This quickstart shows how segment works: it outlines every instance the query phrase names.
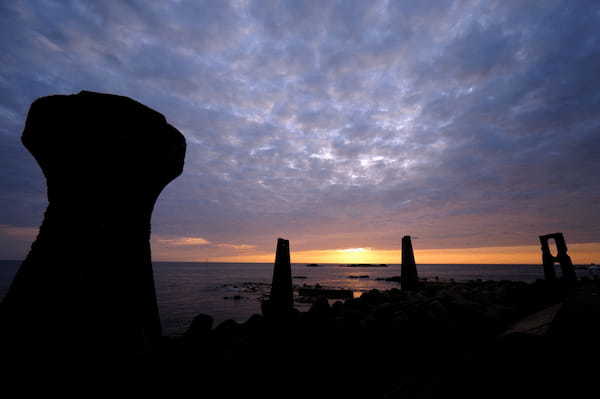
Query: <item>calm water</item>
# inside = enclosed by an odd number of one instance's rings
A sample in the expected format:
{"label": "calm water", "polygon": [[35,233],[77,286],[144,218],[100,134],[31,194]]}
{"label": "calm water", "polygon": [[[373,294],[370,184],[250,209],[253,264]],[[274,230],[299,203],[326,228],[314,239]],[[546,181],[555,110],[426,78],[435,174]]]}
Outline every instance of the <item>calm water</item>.
{"label": "calm water", "polygon": [[[268,293],[273,264],[233,263],[202,263],[154,262],[154,269],[159,306],[165,335],[178,334],[184,332],[191,320],[198,312],[212,315],[217,323],[229,318],[242,322],[252,314],[260,312],[260,297]],[[400,274],[400,265],[378,268],[351,268],[334,265],[326,265],[319,267],[308,267],[304,264],[292,265],[294,284],[300,286],[304,284],[313,285],[317,283],[326,287],[344,288],[353,290],[357,294],[375,288],[380,289],[399,288],[399,284],[375,280],[379,277],[396,276]],[[420,277],[431,278],[437,276],[441,279],[461,281],[473,279],[534,281],[543,277],[542,267],[538,265],[427,265],[419,264],[418,268]],[[3,297],[20,263],[16,261],[0,261],[0,297]],[[350,275],[369,275],[368,279],[352,279]],[[308,305],[298,304],[300,310]]]}

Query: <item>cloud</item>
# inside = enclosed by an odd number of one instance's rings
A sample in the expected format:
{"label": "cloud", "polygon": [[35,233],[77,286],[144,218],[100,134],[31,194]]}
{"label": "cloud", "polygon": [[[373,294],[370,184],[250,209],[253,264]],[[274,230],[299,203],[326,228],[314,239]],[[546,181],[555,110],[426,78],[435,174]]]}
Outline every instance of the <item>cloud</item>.
{"label": "cloud", "polygon": [[343,249],[338,249],[335,251],[347,253],[360,252],[364,252],[369,251],[372,249],[370,248],[347,248]]}
{"label": "cloud", "polygon": [[157,242],[165,245],[176,246],[199,246],[208,245],[212,243],[204,238],[198,237],[179,237],[177,238],[171,238],[167,239],[163,238],[156,238]]}
{"label": "cloud", "polygon": [[29,249],[31,244],[38,234],[38,228],[18,226],[4,224],[0,224],[0,248],[2,248],[2,259],[23,259]]}
{"label": "cloud", "polygon": [[0,225],[0,234],[7,236],[11,238],[25,240],[33,240],[37,236],[38,232],[38,228],[24,227],[18,227],[7,225]]}
{"label": "cloud", "polygon": [[[153,4],[139,1],[84,4],[77,2],[43,3],[8,3],[0,5],[0,62],[0,223],[15,226],[38,227],[45,205],[43,176],[18,140],[29,104],[37,97],[53,93],[70,93],[85,89],[128,95],[158,110],[187,137],[188,150],[184,174],[167,187],[160,198],[153,217],[153,231],[161,237],[197,237],[210,243],[170,244],[182,251],[194,246],[235,252],[237,245],[253,246],[252,250],[272,252],[276,236],[287,236],[298,251],[337,248],[396,249],[403,234],[420,236],[420,248],[460,248],[493,245],[533,245],[538,234],[564,230],[569,242],[594,242],[599,240],[600,158],[599,71],[600,65],[600,5],[590,0],[574,4],[557,1],[439,1],[434,8],[422,2],[354,1],[288,1],[212,1]],[[245,243],[218,247],[216,243]]]}
{"label": "cloud", "polygon": [[163,248],[169,248],[188,247],[184,250],[190,250],[199,249],[203,251],[210,251],[221,248],[239,251],[244,251],[256,248],[256,245],[244,244],[237,244],[220,242],[213,242],[201,237],[166,237],[159,235],[154,235],[152,240],[156,246]]}
{"label": "cloud", "polygon": [[243,244],[234,244],[222,243],[216,245],[219,246],[219,247],[243,251],[244,250],[248,250],[256,248],[257,247],[253,245]]}

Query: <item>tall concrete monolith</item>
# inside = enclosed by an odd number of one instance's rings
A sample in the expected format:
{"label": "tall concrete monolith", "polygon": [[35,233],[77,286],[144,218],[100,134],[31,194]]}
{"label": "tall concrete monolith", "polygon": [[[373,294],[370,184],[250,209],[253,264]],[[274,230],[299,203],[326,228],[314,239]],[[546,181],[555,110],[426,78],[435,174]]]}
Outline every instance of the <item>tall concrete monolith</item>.
{"label": "tall concrete monolith", "polygon": [[270,299],[266,308],[268,315],[277,317],[288,313],[293,307],[293,290],[291,270],[290,257],[289,241],[278,237],[275,261],[273,272],[272,284],[270,294]]}
{"label": "tall concrete monolith", "polygon": [[0,308],[5,340],[16,342],[16,350],[30,350],[40,353],[54,349],[62,354],[133,354],[151,350],[162,334],[156,298],[150,248],[151,216],[156,201],[162,189],[182,172],[186,147],[184,136],[166,121],[163,115],[127,97],[83,91],[74,95],[58,95],[39,98],[31,105],[21,140],[38,162],[46,179],[48,204],[38,235],[28,255],[21,265]]}
{"label": "tall concrete monolith", "polygon": [[404,236],[402,239],[402,254],[401,277],[401,286],[403,290],[412,290],[417,288],[419,283],[418,278],[417,270],[415,261],[413,249],[410,236]]}
{"label": "tall concrete monolith", "polygon": [[[568,254],[568,250],[564,236],[561,232],[539,236],[541,247],[545,279],[551,281],[556,279],[556,273],[554,267],[554,263],[559,263],[561,270],[561,275],[562,279],[568,282],[576,282],[576,273],[570,257]],[[557,255],[553,257],[549,245],[549,240],[554,240],[557,248]]]}

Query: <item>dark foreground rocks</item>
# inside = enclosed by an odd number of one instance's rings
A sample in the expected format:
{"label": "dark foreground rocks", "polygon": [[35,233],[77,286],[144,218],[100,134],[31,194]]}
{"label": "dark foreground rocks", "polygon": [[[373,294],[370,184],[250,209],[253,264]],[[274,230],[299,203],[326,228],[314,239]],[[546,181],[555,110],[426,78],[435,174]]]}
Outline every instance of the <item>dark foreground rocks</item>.
{"label": "dark foreground rocks", "polygon": [[[464,283],[425,283],[416,291],[406,292],[396,289],[385,291],[372,290],[355,299],[334,302],[323,297],[317,298],[307,312],[300,312],[294,309],[277,318],[254,315],[242,323],[229,320],[215,326],[210,315],[198,315],[182,337],[165,337],[157,350],[131,361],[116,360],[96,371],[87,363],[71,366],[97,380],[88,387],[114,385],[116,369],[143,392],[165,390],[171,396],[182,393],[203,398],[484,398],[579,397],[584,389],[595,388],[594,370],[588,366],[600,353],[594,340],[600,333],[600,282],[584,280],[574,287],[540,281],[530,284],[509,281],[497,282],[479,281]],[[59,359],[50,359],[64,379],[63,384],[70,384],[74,379],[71,369],[68,375]]]}
{"label": "dark foreground rocks", "polygon": [[[357,298],[332,303],[324,298],[317,299],[308,312],[291,311],[280,319],[255,315],[242,324],[227,320],[211,330],[206,316],[199,316],[184,337],[166,339],[161,353],[156,354],[156,362],[161,365],[170,364],[168,371],[178,384],[201,384],[204,390],[216,389],[225,397],[253,397],[257,396],[367,398],[499,397],[508,395],[516,397],[533,389],[543,393],[547,389],[536,377],[562,368],[565,350],[564,337],[553,336],[559,325],[539,336],[516,336],[503,334],[520,320],[549,307],[568,302],[575,294],[559,282],[550,284],[541,281],[531,284],[510,281],[490,282],[479,281],[464,283],[428,283],[411,292],[394,289],[387,291],[372,290]],[[586,293],[598,289],[596,281],[579,284]]]}

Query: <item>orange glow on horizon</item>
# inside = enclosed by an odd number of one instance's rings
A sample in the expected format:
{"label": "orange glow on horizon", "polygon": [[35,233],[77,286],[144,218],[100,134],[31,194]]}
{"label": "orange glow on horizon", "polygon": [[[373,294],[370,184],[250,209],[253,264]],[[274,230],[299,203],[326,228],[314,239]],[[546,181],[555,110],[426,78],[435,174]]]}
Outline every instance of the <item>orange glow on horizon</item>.
{"label": "orange glow on horizon", "polygon": [[[427,264],[541,264],[541,252],[539,246],[512,246],[510,247],[489,247],[445,249],[415,249],[415,258],[418,263]],[[348,264],[364,263],[381,264],[401,264],[401,250],[380,250],[369,248],[350,248],[304,251],[294,251],[292,247],[291,257],[292,263],[325,263]],[[574,264],[600,263],[600,243],[569,244],[569,252]],[[250,254],[216,257],[208,258],[214,262],[244,262],[269,263],[274,261],[274,253],[255,253]],[[198,261],[204,261],[201,257]]]}

